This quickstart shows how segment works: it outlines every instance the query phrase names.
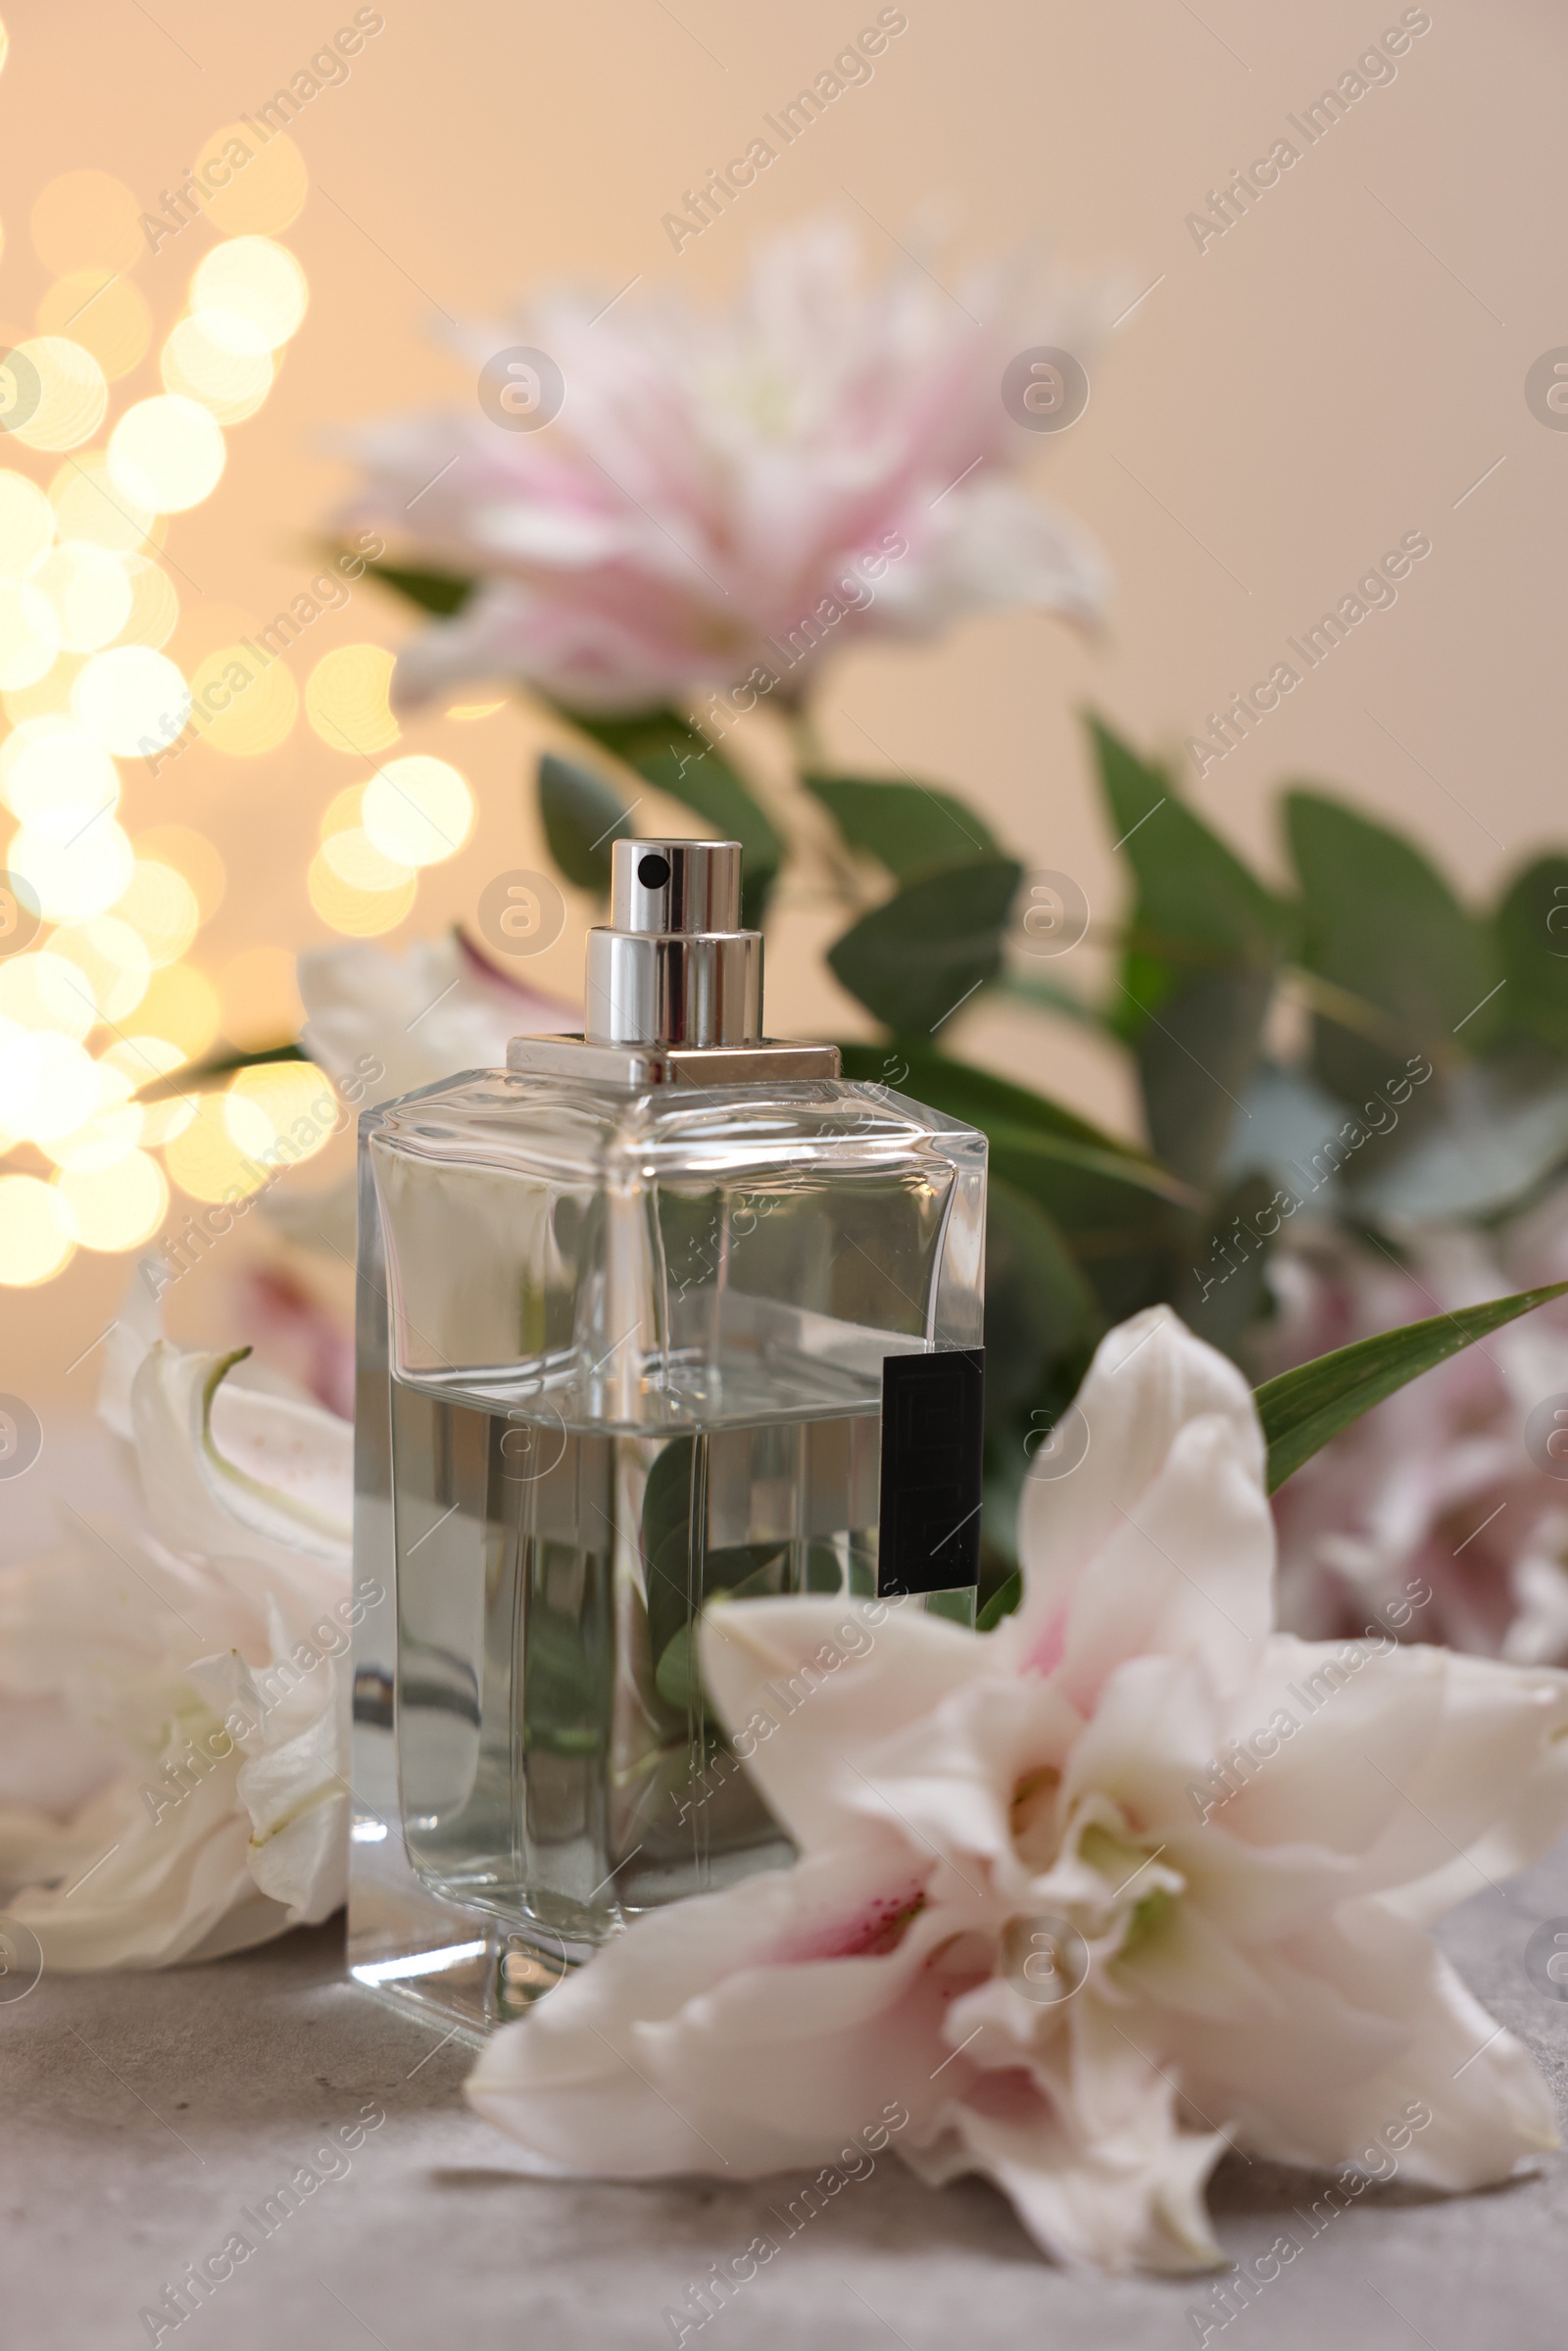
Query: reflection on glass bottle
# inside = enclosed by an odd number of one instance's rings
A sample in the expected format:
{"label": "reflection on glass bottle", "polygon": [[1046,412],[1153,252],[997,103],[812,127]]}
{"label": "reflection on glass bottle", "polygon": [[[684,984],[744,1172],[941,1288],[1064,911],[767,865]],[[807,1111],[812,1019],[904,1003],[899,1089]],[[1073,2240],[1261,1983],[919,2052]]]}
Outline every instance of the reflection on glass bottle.
{"label": "reflection on glass bottle", "polygon": [[703,1686],[695,1635],[704,1609],[791,1594],[899,1597],[971,1623],[978,1547],[980,1343],[985,1145],[979,1134],[884,1089],[843,1082],[835,1050],[760,1039],[760,939],[738,929],[739,851],[733,843],[616,843],[612,926],[590,935],[587,1038],[514,1040],[507,1071],[471,1074],[370,1113],[362,1130],[361,1566],[396,1570],[393,1721],[401,1832],[412,1871],[440,1901],[576,1958],[637,1911],[788,1859],[789,1846],[735,1758]]}

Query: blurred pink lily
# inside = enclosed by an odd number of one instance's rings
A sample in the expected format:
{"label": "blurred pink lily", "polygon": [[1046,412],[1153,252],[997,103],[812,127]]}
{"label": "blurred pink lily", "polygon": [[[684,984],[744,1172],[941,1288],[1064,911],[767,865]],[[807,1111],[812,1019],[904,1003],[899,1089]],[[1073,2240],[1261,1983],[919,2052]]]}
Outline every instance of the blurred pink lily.
{"label": "blurred pink lily", "polygon": [[506,348],[543,352],[562,375],[562,407],[537,430],[509,429],[473,401],[461,413],[388,420],[357,438],[369,477],[351,514],[389,524],[422,562],[478,581],[463,611],[419,636],[399,660],[399,694],[415,701],[466,678],[525,678],[577,710],[633,710],[743,683],[792,702],[830,649],[869,633],[924,637],[978,610],[1026,603],[1086,622],[1102,609],[1104,565],[1083,535],[1008,476],[1036,441],[1012,422],[1001,397],[1004,368],[1026,346],[1091,348],[1107,320],[1108,298],[1055,293],[1033,305],[996,272],[948,293],[912,261],[867,288],[858,283],[857,239],[845,228],[821,222],[784,235],[757,252],[743,299],[728,313],[699,308],[674,293],[637,300],[562,291],[541,298],[513,325],[461,337],[477,371]]}

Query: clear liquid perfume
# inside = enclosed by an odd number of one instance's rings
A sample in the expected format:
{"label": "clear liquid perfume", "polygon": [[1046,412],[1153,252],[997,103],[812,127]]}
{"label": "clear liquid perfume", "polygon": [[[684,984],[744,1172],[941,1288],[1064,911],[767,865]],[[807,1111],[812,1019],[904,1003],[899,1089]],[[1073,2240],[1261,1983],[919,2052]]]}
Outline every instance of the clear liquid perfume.
{"label": "clear liquid perfume", "polygon": [[465,1074],[368,1112],[361,1129],[356,1578],[385,1592],[357,1635],[350,1968],[360,1983],[435,2008],[477,2032],[525,2006],[637,1912],[789,1860],[789,1844],[732,1754],[703,1690],[695,1635],[703,1608],[793,1593],[897,1597],[971,1623],[978,1566],[985,1139],[886,1088],[843,1081],[835,1048],[762,1038],[760,936],[739,928],[741,851],[735,843],[647,839],[614,844],[612,923],[589,934],[586,1034],[514,1040],[507,1070]]}

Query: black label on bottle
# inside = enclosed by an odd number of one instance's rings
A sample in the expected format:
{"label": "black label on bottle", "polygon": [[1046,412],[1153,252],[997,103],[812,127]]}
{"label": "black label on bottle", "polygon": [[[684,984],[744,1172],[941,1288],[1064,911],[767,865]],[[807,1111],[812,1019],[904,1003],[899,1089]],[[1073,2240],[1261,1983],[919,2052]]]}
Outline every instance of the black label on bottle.
{"label": "black label on bottle", "polygon": [[895,1355],[884,1358],[883,1385],[878,1596],[883,1597],[947,1591],[979,1583],[984,1349],[976,1348]]}

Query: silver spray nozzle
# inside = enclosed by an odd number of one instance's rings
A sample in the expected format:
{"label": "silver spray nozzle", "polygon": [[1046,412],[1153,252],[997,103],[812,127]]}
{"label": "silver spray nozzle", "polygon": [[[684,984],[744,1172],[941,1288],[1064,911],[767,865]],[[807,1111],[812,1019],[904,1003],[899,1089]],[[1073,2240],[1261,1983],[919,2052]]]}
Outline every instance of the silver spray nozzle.
{"label": "silver spray nozzle", "polygon": [[593,1044],[710,1047],[755,1044],[761,1036],[761,936],[740,928],[742,850],[737,842],[653,838],[615,841],[612,848],[612,923],[588,933],[586,1037]]}

